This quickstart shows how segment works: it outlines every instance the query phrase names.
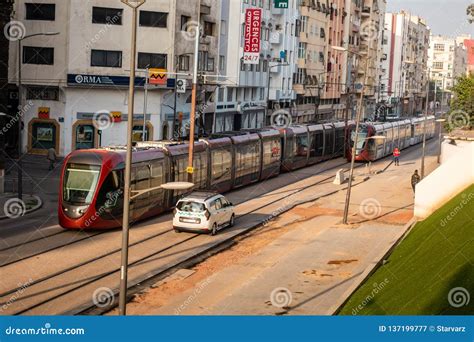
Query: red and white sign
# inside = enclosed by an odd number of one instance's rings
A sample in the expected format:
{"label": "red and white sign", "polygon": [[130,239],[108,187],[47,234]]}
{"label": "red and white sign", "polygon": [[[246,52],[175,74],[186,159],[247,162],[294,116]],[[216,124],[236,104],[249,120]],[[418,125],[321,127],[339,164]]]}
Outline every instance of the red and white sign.
{"label": "red and white sign", "polygon": [[259,64],[260,53],[261,33],[261,28],[262,10],[254,8],[246,8],[245,19],[244,46],[244,64]]}

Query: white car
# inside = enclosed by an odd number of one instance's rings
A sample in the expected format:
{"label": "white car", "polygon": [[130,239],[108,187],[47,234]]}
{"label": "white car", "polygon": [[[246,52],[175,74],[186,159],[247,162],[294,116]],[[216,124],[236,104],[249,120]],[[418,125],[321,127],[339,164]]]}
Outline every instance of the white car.
{"label": "white car", "polygon": [[208,233],[215,235],[217,231],[223,228],[233,226],[235,219],[235,206],[223,196],[219,194],[211,192],[194,192],[178,201],[174,210],[173,227],[176,232],[186,231],[193,232],[201,232]]}

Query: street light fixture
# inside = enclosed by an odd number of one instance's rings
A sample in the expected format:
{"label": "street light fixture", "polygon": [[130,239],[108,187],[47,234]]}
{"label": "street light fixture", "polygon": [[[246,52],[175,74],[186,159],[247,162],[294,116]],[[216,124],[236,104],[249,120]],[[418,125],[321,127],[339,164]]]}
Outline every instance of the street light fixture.
{"label": "street light fixture", "polygon": [[120,1],[132,9],[132,25],[130,70],[129,89],[128,114],[126,154],[125,170],[124,189],[123,219],[122,224],[122,240],[121,261],[119,299],[119,313],[126,316],[127,277],[128,279],[128,255],[129,233],[129,215],[131,191],[130,192],[131,175],[133,123],[135,79],[136,69],[136,51],[137,29],[137,16],[138,8],[144,4],[146,0],[122,0]]}
{"label": "street light fixture", "polygon": [[[348,216],[352,184],[355,162],[355,156],[356,154],[359,135],[360,121],[362,113],[362,108],[366,85],[368,81],[369,61],[368,54],[356,52],[339,46],[332,46],[332,50],[333,49],[337,51],[345,51],[352,54],[357,55],[365,59],[366,63],[366,67],[364,79],[359,100],[357,113],[356,118],[356,124],[354,142],[351,155],[351,161],[350,172],[348,182],[348,186],[346,195],[344,211],[343,220],[343,224],[348,224]],[[370,42],[369,44],[369,50],[370,48]]]}
{"label": "street light fixture", "polygon": [[[18,38],[18,89],[19,107],[22,108],[22,75],[21,71],[22,67],[22,41],[29,38],[39,36],[51,36],[58,35],[60,32],[44,32],[40,33],[36,33],[28,35]],[[18,123],[18,157],[17,161],[18,185],[18,197],[21,201],[23,193],[23,184],[22,155],[22,138],[21,115],[17,113]]]}

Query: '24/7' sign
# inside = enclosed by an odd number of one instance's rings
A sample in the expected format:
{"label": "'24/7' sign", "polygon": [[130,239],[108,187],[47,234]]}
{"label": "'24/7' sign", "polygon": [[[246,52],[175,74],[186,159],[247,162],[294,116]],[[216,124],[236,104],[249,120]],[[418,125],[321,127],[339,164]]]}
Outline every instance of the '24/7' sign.
{"label": "'24/7' sign", "polygon": [[261,28],[262,10],[255,8],[247,8],[245,15],[245,21],[244,44],[244,64],[259,64],[260,53],[261,33]]}

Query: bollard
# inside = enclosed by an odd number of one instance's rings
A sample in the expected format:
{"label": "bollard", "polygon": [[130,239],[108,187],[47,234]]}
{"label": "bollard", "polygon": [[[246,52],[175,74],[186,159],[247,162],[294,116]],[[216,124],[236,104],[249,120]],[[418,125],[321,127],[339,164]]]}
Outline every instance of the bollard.
{"label": "bollard", "polygon": [[341,169],[337,171],[335,181],[334,179],[333,184],[338,185],[343,185],[341,184],[345,183],[345,174],[343,169]]}

